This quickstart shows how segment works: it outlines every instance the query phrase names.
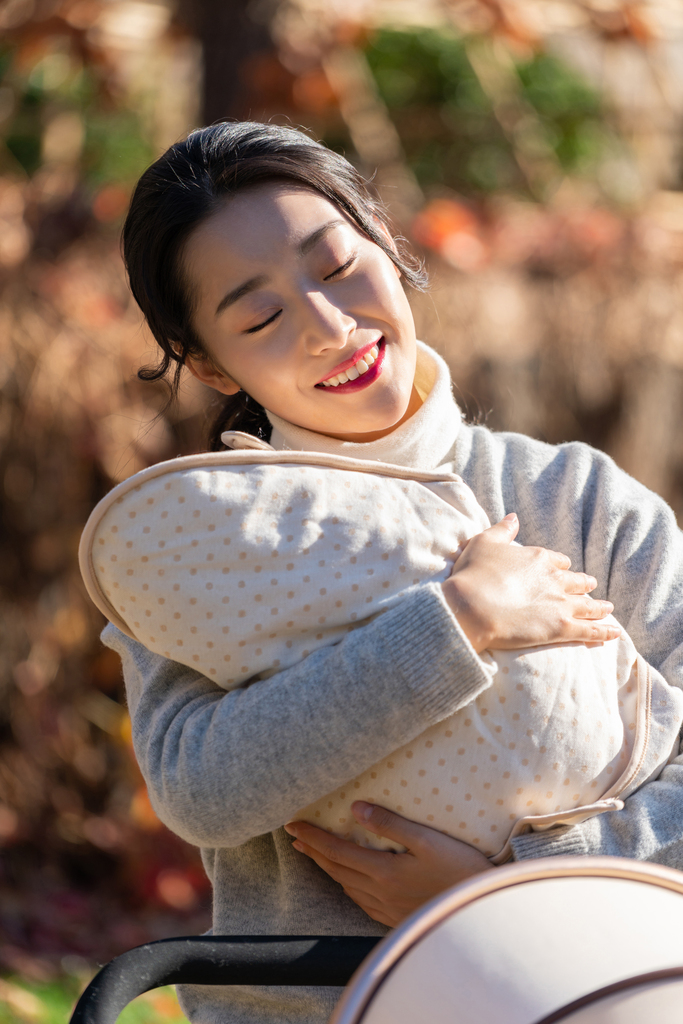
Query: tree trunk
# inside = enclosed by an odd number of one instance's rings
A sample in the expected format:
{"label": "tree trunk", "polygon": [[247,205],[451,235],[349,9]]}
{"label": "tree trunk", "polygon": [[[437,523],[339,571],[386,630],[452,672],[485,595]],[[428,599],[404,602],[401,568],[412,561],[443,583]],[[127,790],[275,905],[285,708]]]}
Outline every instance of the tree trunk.
{"label": "tree trunk", "polygon": [[258,58],[274,50],[268,26],[268,17],[276,4],[258,4],[258,21],[253,13],[256,7],[252,0],[181,0],[179,12],[181,18],[200,41],[203,49],[203,77],[202,115],[205,125],[226,118],[245,118],[259,114],[250,107],[253,96],[247,74]]}

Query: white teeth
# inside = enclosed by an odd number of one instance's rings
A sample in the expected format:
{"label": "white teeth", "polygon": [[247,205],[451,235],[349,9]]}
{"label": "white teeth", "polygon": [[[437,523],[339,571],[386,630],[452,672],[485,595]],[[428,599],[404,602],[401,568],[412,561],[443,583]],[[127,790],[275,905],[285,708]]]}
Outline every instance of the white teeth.
{"label": "white teeth", "polygon": [[361,375],[365,373],[374,363],[378,357],[379,353],[378,345],[374,345],[372,349],[353,366],[335,376],[321,382],[326,387],[335,387],[357,379]]}

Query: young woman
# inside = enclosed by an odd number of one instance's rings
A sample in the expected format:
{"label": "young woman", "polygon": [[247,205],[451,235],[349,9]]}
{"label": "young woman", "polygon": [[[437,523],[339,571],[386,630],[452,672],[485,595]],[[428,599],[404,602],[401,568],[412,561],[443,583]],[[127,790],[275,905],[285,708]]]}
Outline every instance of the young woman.
{"label": "young woman", "polygon": [[[290,820],[295,812],[474,699],[490,680],[477,654],[487,648],[516,648],[558,641],[608,639],[614,633],[600,621],[612,608],[645,658],[673,684],[683,686],[683,545],[671,509],[597,452],[578,444],[555,447],[462,424],[444,365],[426,346],[419,346],[403,285],[423,286],[421,271],[390,234],[386,215],[349,163],[292,129],[256,124],[225,124],[199,131],[171,149],[141,177],[124,230],[124,249],[131,287],[163,352],[160,367],[143,373],[149,380],[184,366],[227,398],[212,444],[225,429],[246,431],[282,449],[318,450],[430,469],[446,463],[464,478],[496,525],[469,543],[445,585],[417,587],[402,604],[293,668],[228,694],[206,678],[148,651],[109,625],[102,638],[122,656],[137,755],[159,816],[178,834],[199,846],[214,889],[214,932],[264,934],[379,934],[453,882],[491,867],[475,849],[366,804],[354,808],[363,825],[408,847],[399,855],[362,850]],[[514,841],[516,858],[561,853],[609,853],[683,865],[683,765],[676,761],[626,802],[625,810]],[[325,1022],[339,994],[335,989],[189,989],[180,996],[190,1019],[203,1022]],[[363,357],[375,348],[379,356],[372,364]],[[518,531],[525,548],[510,544]],[[600,601],[586,600],[597,585]]]}

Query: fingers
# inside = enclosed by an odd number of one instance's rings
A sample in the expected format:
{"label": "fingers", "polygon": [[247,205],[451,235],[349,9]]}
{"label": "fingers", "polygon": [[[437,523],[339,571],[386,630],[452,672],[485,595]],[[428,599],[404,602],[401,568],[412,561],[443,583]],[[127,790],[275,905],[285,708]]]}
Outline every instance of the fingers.
{"label": "fingers", "polygon": [[501,521],[484,531],[485,535],[491,540],[497,543],[508,544],[516,537],[519,530],[519,522],[516,513],[509,513]]}
{"label": "fingers", "polygon": [[[588,643],[604,642],[615,639],[622,634],[622,630],[618,623],[613,621],[609,622],[596,621],[593,619],[576,617],[565,622],[561,633],[560,642],[573,641]],[[609,601],[603,603],[608,605]]]}
{"label": "fingers", "polygon": [[[591,620],[585,620],[582,624],[582,629],[586,631],[588,641],[600,640],[601,641],[613,639],[622,635],[622,629],[620,625],[613,620],[608,622],[604,622]],[[609,602],[604,602],[604,604],[609,604]]]}
{"label": "fingers", "polygon": [[299,852],[305,854],[333,879],[343,886],[346,891],[353,891],[357,893],[363,893],[369,898],[368,890],[372,885],[370,877],[362,874],[339,863],[330,860],[316,849],[297,839],[292,845]]}
{"label": "fingers", "polygon": [[[584,643],[604,642],[614,639],[622,634],[622,630],[619,624],[611,617],[614,607],[610,601],[593,599],[587,594],[570,598],[570,615],[564,614],[560,620],[559,635],[560,641],[576,641]],[[602,621],[609,617],[611,621]]]}
{"label": "fingers", "polygon": [[587,594],[596,589],[597,585],[597,580],[592,576],[585,573],[578,572],[574,573],[569,572],[566,574],[565,591],[568,594],[577,594],[575,595]]}
{"label": "fingers", "polygon": [[[509,544],[517,536],[519,529],[519,521],[515,513],[510,513],[502,520],[478,536],[502,544]],[[535,552],[536,557],[549,560],[550,564],[561,570],[568,570],[571,565],[571,559],[563,553],[539,547],[527,549]],[[593,589],[597,584],[596,580],[594,586],[588,589]]]}
{"label": "fingers", "polygon": [[409,852],[399,854],[363,849],[300,821],[288,823],[285,827],[287,832],[298,837],[294,845],[296,849],[305,854],[342,886],[345,893],[374,920],[393,927],[435,895],[459,881],[493,867],[484,855],[470,846],[425,826],[409,822],[384,808],[357,801],[352,808],[354,815],[364,827],[406,845]]}
{"label": "fingers", "polygon": [[[304,822],[299,821],[286,824],[285,829],[289,834],[295,836],[299,844],[303,844],[308,848],[304,851],[318,863],[318,857],[324,858],[331,866],[338,865],[343,868],[352,870],[364,875],[377,874],[384,859],[394,857],[391,853],[363,848],[353,842],[339,838],[323,830]],[[364,827],[368,828],[367,822],[363,821]]]}
{"label": "fingers", "polygon": [[[510,545],[519,531],[519,522],[515,513],[510,513],[501,521],[462,543],[454,553],[453,560],[453,572],[457,571],[456,566],[464,553],[471,554],[472,548],[482,544],[491,543],[503,545]],[[463,562],[459,562],[462,567]]]}
{"label": "fingers", "polygon": [[[373,919],[390,926],[396,926],[405,914],[396,911],[386,905],[386,894],[390,893],[392,900],[396,899],[396,885],[392,884],[396,856],[387,852],[364,850],[347,841],[341,840],[305,823],[297,822],[285,825],[286,831],[293,835],[309,836],[315,842],[314,846],[298,838],[293,844],[295,849],[308,857],[342,887],[344,892]],[[349,860],[354,860],[354,851],[369,855],[361,858],[361,871],[349,866]]]}
{"label": "fingers", "polygon": [[408,820],[393,812],[383,807],[367,803],[363,801],[356,801],[351,808],[355,818],[365,829],[379,836],[406,847],[409,851],[425,843],[433,831],[427,827]]}
{"label": "fingers", "polygon": [[[540,549],[542,551],[544,550],[550,561],[554,566],[562,570],[568,570],[571,565],[571,560],[563,553],[550,550]],[[576,575],[585,575],[583,574],[573,574]],[[597,587],[597,580],[595,584]]]}
{"label": "fingers", "polygon": [[594,600],[587,596],[579,600],[574,612],[575,617],[585,619],[597,620],[602,619],[609,615],[613,612],[614,607],[611,602],[604,600]]}

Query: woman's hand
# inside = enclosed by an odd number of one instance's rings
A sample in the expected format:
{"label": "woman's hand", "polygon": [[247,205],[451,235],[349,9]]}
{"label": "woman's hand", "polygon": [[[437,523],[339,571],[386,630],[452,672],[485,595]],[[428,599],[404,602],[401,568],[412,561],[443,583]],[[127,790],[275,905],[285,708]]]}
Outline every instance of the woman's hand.
{"label": "woman's hand", "polygon": [[594,600],[587,596],[597,585],[595,578],[583,573],[570,573],[570,559],[565,555],[538,547],[512,545],[520,525],[514,512],[496,525],[470,539],[455,562],[450,578],[442,584],[444,596],[466,635],[478,653],[486,649],[515,649],[567,641],[600,642],[613,639],[622,633],[617,625],[598,622],[614,610],[610,601]]}
{"label": "woman's hand", "polygon": [[431,898],[455,884],[471,876],[492,868],[487,858],[474,848],[428,827],[411,822],[381,807],[358,801],[352,805],[352,811],[358,822],[369,831],[406,847],[407,852],[399,854],[370,850],[341,839],[304,822],[293,822],[284,826],[287,832],[296,837],[294,848],[308,856],[343,887],[344,892],[373,919],[393,928]]}

